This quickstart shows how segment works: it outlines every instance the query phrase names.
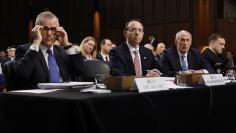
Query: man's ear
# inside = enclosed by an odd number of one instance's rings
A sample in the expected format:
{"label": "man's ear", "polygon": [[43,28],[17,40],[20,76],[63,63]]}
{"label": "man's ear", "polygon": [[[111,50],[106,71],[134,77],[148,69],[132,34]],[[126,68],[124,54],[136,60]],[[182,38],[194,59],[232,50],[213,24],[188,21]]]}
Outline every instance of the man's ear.
{"label": "man's ear", "polygon": [[123,34],[126,39],[127,31],[124,30],[123,33]]}

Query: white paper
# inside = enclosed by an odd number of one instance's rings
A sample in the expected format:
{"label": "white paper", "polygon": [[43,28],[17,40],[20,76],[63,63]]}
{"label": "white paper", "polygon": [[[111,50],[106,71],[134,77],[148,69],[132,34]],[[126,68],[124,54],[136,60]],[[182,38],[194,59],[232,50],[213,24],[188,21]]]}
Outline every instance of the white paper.
{"label": "white paper", "polygon": [[92,82],[64,82],[62,83],[39,83],[37,86],[40,88],[44,89],[47,88],[45,89],[58,88],[62,89],[65,88],[71,88],[84,87],[91,86],[95,84]]}
{"label": "white paper", "polygon": [[101,89],[96,89],[95,87],[91,87],[91,88],[84,89],[79,92],[86,93],[94,93],[98,94],[103,93],[111,93],[111,90]]}
{"label": "white paper", "polygon": [[205,75],[202,75],[202,79],[205,85],[210,86],[220,85],[224,85],[225,84],[225,80],[222,74],[209,74]]}
{"label": "white paper", "polygon": [[49,93],[57,91],[61,91],[63,89],[33,89],[31,90],[21,90],[9,91],[12,92],[25,93],[32,93],[36,94]]}
{"label": "white paper", "polygon": [[173,82],[175,81],[166,81],[168,88],[174,89],[183,88],[192,88],[194,87],[187,86],[183,86],[177,85]]}
{"label": "white paper", "polygon": [[140,92],[158,91],[159,90],[167,90],[169,89],[166,83],[166,81],[157,77],[147,77],[145,78],[135,78],[135,86],[133,87],[137,87],[137,88],[139,91]]}

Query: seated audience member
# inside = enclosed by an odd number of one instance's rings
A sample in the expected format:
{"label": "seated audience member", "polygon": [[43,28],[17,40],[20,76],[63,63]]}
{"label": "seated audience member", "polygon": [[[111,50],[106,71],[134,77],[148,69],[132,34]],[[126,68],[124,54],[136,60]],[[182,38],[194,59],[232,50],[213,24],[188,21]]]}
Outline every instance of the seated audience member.
{"label": "seated audience member", "polygon": [[157,46],[158,42],[159,43],[155,37],[153,36],[155,35],[148,35],[147,37],[148,43],[152,44],[152,46],[155,46],[153,47]]}
{"label": "seated audience member", "polygon": [[7,49],[7,57],[10,58],[8,59],[12,61],[15,60],[15,53],[16,49],[15,46],[9,46]]}
{"label": "seated audience member", "polygon": [[155,59],[160,66],[162,66],[163,53],[166,48],[165,44],[163,43],[158,43],[156,47],[157,48],[154,48],[155,55]]}
{"label": "seated audience member", "polygon": [[[50,12],[46,11],[39,14],[38,15],[35,22],[35,26],[32,30],[33,44],[26,44],[18,46],[16,52],[15,71],[18,79],[17,80],[21,83],[18,87],[13,89],[33,89],[38,88],[37,85],[39,83],[56,82],[71,81],[71,75],[80,75],[82,70],[81,69],[83,66],[83,59],[80,53],[76,53],[71,43],[69,43],[67,34],[63,27],[60,26],[57,16]],[[57,45],[54,45],[58,37],[62,37],[61,46]]]}
{"label": "seated audience member", "polygon": [[209,47],[205,49],[202,53],[202,54],[204,57],[210,64],[214,69],[215,73],[220,73],[224,74],[226,70],[226,66],[227,62],[225,58],[222,54],[223,50],[225,47],[225,41],[224,37],[219,34],[215,33],[214,33],[209,37],[208,41]]}
{"label": "seated audience member", "polygon": [[168,76],[175,76],[179,71],[183,71],[186,73],[212,73],[213,70],[212,69],[209,64],[202,56],[198,50],[193,48],[190,48],[192,43],[192,38],[191,34],[187,31],[186,30],[182,30],[178,32],[177,31],[175,41],[176,45],[169,48],[165,51],[164,52],[162,64],[163,66],[163,72]]}
{"label": "seated audience member", "polygon": [[135,75],[140,77],[141,76],[160,76],[159,66],[157,64],[155,60],[152,52],[148,49],[140,45],[141,40],[142,41],[144,33],[144,28],[142,23],[138,20],[131,20],[126,23],[124,31],[124,35],[126,40],[126,42],[122,44],[111,50],[109,54],[110,58],[111,68],[111,75],[114,76]]}
{"label": "seated audience member", "polygon": [[143,46],[151,50],[153,53],[154,55],[154,47],[151,45],[153,44],[147,43]]}
{"label": "seated audience member", "polygon": [[84,38],[80,45],[80,50],[84,59],[89,60],[96,59],[97,49],[97,42],[95,38],[90,36],[88,36]]}
{"label": "seated audience member", "polygon": [[226,52],[227,63],[227,67],[230,68],[235,67],[236,63],[236,59],[233,52],[229,50],[229,51]]}
{"label": "seated audience member", "polygon": [[6,51],[3,49],[1,49],[0,52],[0,59],[7,57],[6,56]]}
{"label": "seated audience member", "polygon": [[100,44],[101,50],[99,54],[97,54],[97,59],[101,60],[102,61],[109,62],[109,53],[112,47],[112,42],[108,39],[102,39],[101,43]]}
{"label": "seated audience member", "polygon": [[10,45],[12,46],[7,47],[6,52],[7,50],[6,56],[2,58],[1,59],[1,66],[3,70],[4,68],[4,64],[9,61],[14,61],[15,59],[15,53],[16,49],[14,45]]}

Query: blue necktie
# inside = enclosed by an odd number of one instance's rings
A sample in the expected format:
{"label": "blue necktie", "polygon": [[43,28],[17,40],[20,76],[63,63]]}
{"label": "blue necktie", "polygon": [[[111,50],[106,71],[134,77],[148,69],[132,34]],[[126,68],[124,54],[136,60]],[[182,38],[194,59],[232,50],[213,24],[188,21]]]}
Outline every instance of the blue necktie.
{"label": "blue necktie", "polygon": [[188,69],[186,60],[186,56],[181,56],[181,61],[182,65],[181,63],[182,71],[187,71]]}
{"label": "blue necktie", "polygon": [[55,57],[52,53],[51,49],[49,49],[47,50],[48,56],[48,61],[49,73],[50,81],[51,83],[55,83],[60,82],[60,77],[58,69],[57,64]]}

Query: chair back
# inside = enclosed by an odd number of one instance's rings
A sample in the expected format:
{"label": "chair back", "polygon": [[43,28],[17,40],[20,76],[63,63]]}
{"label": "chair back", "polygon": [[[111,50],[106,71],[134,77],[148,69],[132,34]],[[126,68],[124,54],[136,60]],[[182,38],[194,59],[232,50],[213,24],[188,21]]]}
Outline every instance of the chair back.
{"label": "chair back", "polygon": [[90,81],[94,81],[94,80],[97,76],[101,76],[106,77],[110,76],[110,69],[109,64],[103,61],[95,59],[96,60],[85,60],[84,63],[84,75],[85,79],[90,79]]}
{"label": "chair back", "polygon": [[5,77],[6,81],[6,90],[8,91],[12,90],[16,90],[17,88],[17,83],[16,85],[17,81],[17,77],[15,72],[15,68],[14,65],[15,61],[9,61],[5,63],[3,69],[3,73]]}

